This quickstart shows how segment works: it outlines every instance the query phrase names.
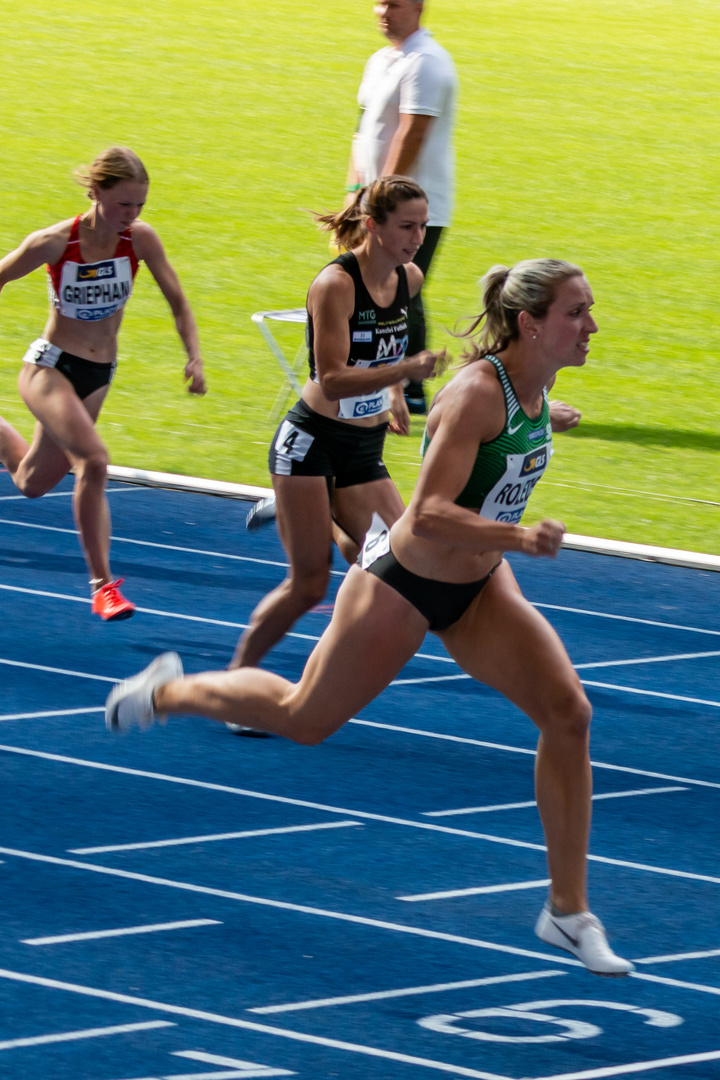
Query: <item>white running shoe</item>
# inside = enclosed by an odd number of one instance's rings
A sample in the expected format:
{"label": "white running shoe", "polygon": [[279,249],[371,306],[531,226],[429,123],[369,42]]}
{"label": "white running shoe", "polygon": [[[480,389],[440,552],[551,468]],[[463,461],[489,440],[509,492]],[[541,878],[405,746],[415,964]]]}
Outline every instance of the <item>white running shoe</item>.
{"label": "white running shoe", "polygon": [[535,933],[542,941],[574,954],[593,974],[618,977],[624,976],[635,970],[632,963],[615,955],[610,948],[604,928],[599,919],[588,911],[566,916],[556,916],[551,913],[550,906],[546,904],[539,916],[535,928]]}
{"label": "white running shoe", "polygon": [[269,496],[258,501],[248,513],[246,517],[246,529],[252,530],[272,522],[276,516],[276,499],[274,494]]}
{"label": "white running shoe", "polygon": [[153,693],[160,686],[164,685],[173,679],[183,677],[183,667],[179,655],[174,652],[167,652],[159,656],[146,668],[138,674],[117,684],[107,698],[105,716],[106,727],[111,731],[126,731],[134,727],[144,730],[152,726],[156,718],[164,723],[168,717],[156,714],[153,703]]}

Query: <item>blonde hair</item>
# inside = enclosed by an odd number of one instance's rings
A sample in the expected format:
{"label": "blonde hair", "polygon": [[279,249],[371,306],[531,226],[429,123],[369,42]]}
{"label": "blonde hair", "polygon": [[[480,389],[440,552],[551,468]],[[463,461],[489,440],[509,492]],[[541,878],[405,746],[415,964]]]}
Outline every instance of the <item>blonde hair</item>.
{"label": "blonde hair", "polygon": [[337,247],[350,250],[360,245],[367,235],[366,220],[369,217],[379,224],[384,224],[389,214],[396,210],[402,203],[416,199],[428,200],[425,191],[414,180],[397,174],[378,178],[367,186],[358,190],[352,203],[340,212],[327,214],[313,214],[315,219],[322,231],[331,233]]}
{"label": "blonde hair", "polygon": [[112,147],[102,152],[90,166],[81,166],[74,171],[74,179],[87,190],[88,198],[92,198],[92,188],[96,187],[102,190],[110,189],[120,182],[127,181],[148,184],[150,179],[140,157],[127,147]]}
{"label": "blonde hair", "polygon": [[520,334],[518,320],[521,312],[526,311],[535,319],[543,319],[557,294],[558,287],[570,278],[584,274],[581,268],[564,260],[545,258],[525,260],[510,268],[500,265],[493,266],[481,279],[482,311],[477,317],[471,317],[469,328],[454,335],[460,338],[474,338],[463,356],[464,363],[471,363],[485,356],[503,351],[511,341],[518,340]]}

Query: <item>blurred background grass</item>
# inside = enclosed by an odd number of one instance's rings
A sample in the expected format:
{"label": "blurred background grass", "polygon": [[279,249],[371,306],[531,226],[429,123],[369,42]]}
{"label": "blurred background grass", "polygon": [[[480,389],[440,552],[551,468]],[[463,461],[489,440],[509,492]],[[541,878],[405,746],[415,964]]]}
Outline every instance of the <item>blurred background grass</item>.
{"label": "blurred background grass", "polygon": [[[427,0],[425,22],[456,60],[461,83],[458,129],[458,207],[426,289],[436,345],[458,318],[477,309],[477,280],[491,264],[550,254],[582,264],[593,286],[599,330],[586,368],[561,374],[554,392],[583,411],[581,428],[557,439],[552,467],[532,498],[529,521],[549,513],[563,519],[569,531],[718,553],[720,510],[717,488],[719,365],[714,283],[719,240],[717,75],[720,47],[720,5],[710,0],[558,0],[550,7],[507,0]],[[5,150],[0,250],[9,251],[30,231],[84,210],[84,195],[71,179],[72,170],[110,144],[128,144],[142,156],[152,178],[145,218],[158,229],[198,317],[211,392],[203,399],[190,399],[182,386],[183,353],[163,300],[146,271],[141,273],[121,334],[121,365],[99,425],[115,463],[267,485],[266,449],[274,427],[268,415],[283,378],[249,317],[257,309],[302,306],[309,282],[329,256],[306,211],[340,206],[360,73],[367,55],[380,45],[369,0],[339,0],[321,9],[307,0],[275,0],[274,4],[128,0],[121,8],[81,9],[66,2],[5,0],[0,129]],[[27,435],[32,423],[14,388],[21,355],[43,327],[46,303],[41,271],[5,289],[0,302],[0,411]],[[419,419],[408,439],[389,438],[386,460],[404,496],[411,492],[418,468]],[[277,335],[292,355],[298,343],[297,326]]]}

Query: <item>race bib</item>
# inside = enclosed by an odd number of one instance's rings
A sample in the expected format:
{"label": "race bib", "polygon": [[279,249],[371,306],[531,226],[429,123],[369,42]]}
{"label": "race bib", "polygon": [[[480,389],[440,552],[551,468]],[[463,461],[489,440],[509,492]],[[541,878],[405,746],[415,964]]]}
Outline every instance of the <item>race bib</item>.
{"label": "race bib", "polygon": [[57,306],[64,316],[82,321],[96,321],[110,317],[122,309],[131,295],[133,282],[131,262],[127,255],[93,264],[66,262],[62,268]]}
{"label": "race bib", "polygon": [[374,511],[371,524],[365,538],[359,560],[361,568],[366,569],[378,559],[390,551],[390,530],[378,513]]}
{"label": "race bib", "polygon": [[292,424],[289,420],[284,420],[279,428],[274,445],[276,455],[298,461],[303,461],[314,440],[314,436]]}
{"label": "race bib", "polygon": [[486,496],[480,509],[480,516],[491,520],[517,524],[521,519],[533,489],[545,470],[552,452],[552,443],[547,443],[526,454],[509,454],[506,458],[506,469],[503,476]]}

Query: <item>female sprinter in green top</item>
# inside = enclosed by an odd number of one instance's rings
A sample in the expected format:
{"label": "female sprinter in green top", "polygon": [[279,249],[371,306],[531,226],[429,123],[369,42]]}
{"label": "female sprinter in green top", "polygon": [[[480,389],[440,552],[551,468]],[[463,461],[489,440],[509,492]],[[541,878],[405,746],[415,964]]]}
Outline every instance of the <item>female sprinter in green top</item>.
{"label": "female sprinter in green top", "polygon": [[182,677],[178,654],[166,653],[142,673],[113,689],[108,700],[106,719],[110,729],[147,725],[165,713],[196,713],[273,732],[309,745],[327,738],[386,688],[419,648],[428,629],[434,631],[464,672],[501,692],[527,714],[540,731],[536,765],[537,802],[546,838],[551,885],[549,899],[537,922],[536,932],[544,941],[574,953],[593,973],[627,975],[633,965],[613,954],[600,921],[587,909],[586,866],[591,807],[590,705],[562,643],[548,621],[523,597],[503,552],[555,557],[565,529],[561,522],[546,519],[528,528],[519,523],[527,499],[550,454],[551,438],[547,392],[560,368],[584,365],[596,326],[591,312],[592,292],[580,268],[562,261],[541,259],[493,269],[484,278],[483,313],[473,327],[480,330],[462,368],[436,396],[428,420],[428,446],[415,492],[406,511],[389,530],[377,517],[364,545],[360,564],[351,567],[339,592],[330,625],[312,653],[297,685],[267,671],[246,669]]}

